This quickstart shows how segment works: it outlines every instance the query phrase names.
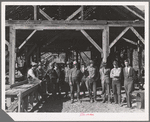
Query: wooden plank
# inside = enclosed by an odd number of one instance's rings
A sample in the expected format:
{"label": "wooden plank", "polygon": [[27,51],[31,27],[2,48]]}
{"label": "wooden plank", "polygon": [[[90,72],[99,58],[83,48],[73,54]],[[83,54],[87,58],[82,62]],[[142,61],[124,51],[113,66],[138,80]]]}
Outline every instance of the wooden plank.
{"label": "wooden plank", "polygon": [[143,20],[145,20],[143,17],[133,10],[131,9],[127,6],[122,6],[131,12],[138,17]]}
{"label": "wooden plank", "polygon": [[9,81],[10,85],[14,84],[15,80],[15,64],[16,56],[15,51],[16,37],[16,30],[12,27],[10,27],[10,33],[9,31],[10,38],[10,42],[9,40],[10,44],[9,48],[10,46],[9,51]]}
{"label": "wooden plank", "polygon": [[130,28],[137,37],[141,40],[144,45],[145,43],[145,42],[141,35],[132,27],[130,27]]}
{"label": "wooden plank", "polygon": [[21,91],[19,91],[18,98],[18,112],[22,111],[21,110],[21,100],[22,96],[21,95]]}
{"label": "wooden plank", "polygon": [[20,49],[26,44],[24,43],[28,43],[27,42],[34,34],[37,30],[34,30],[25,40],[19,47],[18,49]]}
{"label": "wooden plank", "polygon": [[126,38],[122,37],[124,40],[134,45],[137,45],[137,43],[132,41],[133,40],[130,40]]}
{"label": "wooden plank", "polygon": [[34,7],[34,20],[37,20],[37,6],[36,5],[32,6]]}
{"label": "wooden plank", "polygon": [[128,31],[130,27],[127,27],[116,37],[110,45],[109,48],[111,49],[116,42]]}
{"label": "wooden plank", "polygon": [[80,30],[85,37],[94,45],[99,52],[103,53],[103,51],[97,43],[83,30]]}
{"label": "wooden plank", "polygon": [[70,20],[78,14],[82,9],[82,7],[81,7],[78,9],[67,18],[66,21],[69,21]]}
{"label": "wooden plank", "polygon": [[39,12],[47,19],[50,21],[54,20],[42,10],[39,8]]}
{"label": "wooden plank", "polygon": [[110,50],[109,47],[109,27],[107,27],[103,30],[102,35],[102,43],[103,47],[102,45],[103,49],[103,62],[107,62],[107,58],[109,55]]}
{"label": "wooden plank", "polygon": [[28,83],[28,81],[26,80],[19,82],[11,85],[10,88],[11,88],[21,85]]}
{"label": "wooden plank", "polygon": [[81,19],[83,22],[84,18],[84,6],[82,4],[81,9]]}

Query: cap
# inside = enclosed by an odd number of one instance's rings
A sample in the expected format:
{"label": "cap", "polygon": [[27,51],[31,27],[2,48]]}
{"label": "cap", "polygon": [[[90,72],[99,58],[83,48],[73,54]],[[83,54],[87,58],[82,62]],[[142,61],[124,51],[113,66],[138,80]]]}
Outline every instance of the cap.
{"label": "cap", "polygon": [[73,65],[77,65],[77,62],[75,61],[74,60]]}
{"label": "cap", "polygon": [[115,61],[114,60],[113,65],[118,65],[118,63],[119,62]]}
{"label": "cap", "polygon": [[69,65],[70,64],[67,60],[66,64]]}
{"label": "cap", "polygon": [[92,60],[90,60],[90,64],[94,64],[94,61]]}

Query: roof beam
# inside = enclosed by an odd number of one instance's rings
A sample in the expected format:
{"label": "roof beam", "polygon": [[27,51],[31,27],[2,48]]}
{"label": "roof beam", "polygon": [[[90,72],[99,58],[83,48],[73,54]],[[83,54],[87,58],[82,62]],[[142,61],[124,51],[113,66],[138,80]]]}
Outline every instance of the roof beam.
{"label": "roof beam", "polygon": [[145,20],[143,17],[133,10],[131,9],[127,6],[122,6],[131,12],[138,17],[143,20]]}
{"label": "roof beam", "polygon": [[132,41],[133,40],[130,40],[126,38],[122,37],[125,41],[130,43],[134,45],[137,45],[137,43]]}
{"label": "roof beam", "polygon": [[39,8],[39,12],[47,19],[50,21],[54,20],[42,10]]}
{"label": "roof beam", "polygon": [[103,53],[103,51],[97,43],[83,30],[80,30],[85,37],[96,47],[96,50],[97,48],[99,52]]}
{"label": "roof beam", "polygon": [[132,27],[129,28],[133,31],[133,33],[142,41],[143,45],[145,41],[144,40],[140,34]]}
{"label": "roof beam", "polygon": [[34,7],[34,20],[37,20],[37,5],[32,6]]}
{"label": "roof beam", "polygon": [[128,31],[130,27],[127,27],[116,37],[110,45],[110,47],[109,45],[110,49],[112,48],[114,44],[116,44],[119,39]]}
{"label": "roof beam", "polygon": [[73,13],[71,13],[73,14],[69,16],[66,20],[67,21],[71,20],[71,19],[77,15],[82,9],[82,7],[81,7],[78,9]]}
{"label": "roof beam", "polygon": [[6,20],[5,22],[5,26],[12,26],[16,27],[16,28],[20,26],[23,29],[30,27],[30,28],[34,29],[35,25],[37,27],[43,27],[44,30],[45,26],[48,27],[52,27],[52,26],[56,27],[60,27],[60,30],[62,26],[86,26],[84,25],[89,26],[89,25],[92,26],[101,26],[108,25],[110,27],[125,27],[129,26],[138,27],[144,27],[144,21],[111,21],[99,20],[95,21],[91,20],[87,20],[81,21],[83,20],[74,21],[76,20],[64,21],[66,20],[62,21],[60,20],[56,21],[40,20],[34,21],[36,20],[27,20],[29,21],[23,20]]}
{"label": "roof beam", "polygon": [[25,40],[19,47],[18,49],[21,49],[25,44],[34,34],[37,30],[34,30]]}

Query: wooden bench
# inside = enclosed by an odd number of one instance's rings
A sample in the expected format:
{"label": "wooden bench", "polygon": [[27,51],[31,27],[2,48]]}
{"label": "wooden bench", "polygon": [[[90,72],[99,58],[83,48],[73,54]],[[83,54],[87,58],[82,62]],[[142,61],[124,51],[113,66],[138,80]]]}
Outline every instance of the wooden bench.
{"label": "wooden bench", "polygon": [[17,107],[17,112],[23,112],[28,110],[28,105],[30,101],[30,103],[33,107],[34,97],[35,97],[38,102],[39,100],[38,94],[37,96],[34,95],[39,93],[38,92],[38,90],[37,92],[40,83],[35,83],[35,82],[32,84],[23,84],[18,86],[16,85],[10,89],[6,90],[5,94],[6,98],[6,106],[9,108],[5,111],[9,112],[13,112]]}

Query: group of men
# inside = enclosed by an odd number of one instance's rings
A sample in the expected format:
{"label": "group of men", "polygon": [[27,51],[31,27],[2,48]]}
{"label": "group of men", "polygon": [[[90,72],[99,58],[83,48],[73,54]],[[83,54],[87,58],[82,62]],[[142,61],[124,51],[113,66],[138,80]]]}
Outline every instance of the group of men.
{"label": "group of men", "polygon": [[[59,96],[61,93],[62,83],[65,87],[65,92],[67,97],[68,95],[69,89],[70,87],[70,91],[71,103],[74,103],[74,93],[75,89],[74,89],[76,86],[77,96],[77,101],[81,103],[80,90],[81,92],[81,87],[84,83],[89,93],[90,102],[93,103],[93,102],[97,102],[97,85],[98,81],[101,81],[102,89],[102,91],[100,95],[103,95],[103,103],[107,101],[110,103],[112,102],[111,92],[110,91],[112,87],[113,92],[113,96],[115,104],[120,104],[118,105],[122,106],[121,97],[121,81],[124,80],[124,86],[126,94],[127,102],[127,107],[131,108],[132,107],[131,100],[131,94],[133,90],[133,84],[135,76],[135,74],[134,69],[130,66],[129,65],[129,61],[127,60],[124,61],[125,66],[123,69],[118,66],[118,62],[114,60],[113,64],[114,68],[110,70],[111,69],[107,67],[107,63],[103,62],[100,69],[97,68],[94,61],[90,60],[90,62],[88,66],[83,66],[81,69],[79,63],[75,61],[72,63],[67,62],[65,68],[61,69],[57,63],[50,63],[49,67],[47,71],[42,70],[41,63],[39,64],[38,68],[36,68],[37,64],[35,63],[32,64],[32,68],[28,70],[28,78],[35,79],[39,79],[43,81],[44,80],[46,75],[49,77],[49,81],[47,81],[47,85],[48,89],[51,88],[53,98],[57,97],[57,91]],[[45,84],[45,82],[41,82],[41,86],[39,91],[41,91],[41,97],[45,91],[40,89],[46,89]],[[71,63],[72,64],[74,65],[72,67]]]}

